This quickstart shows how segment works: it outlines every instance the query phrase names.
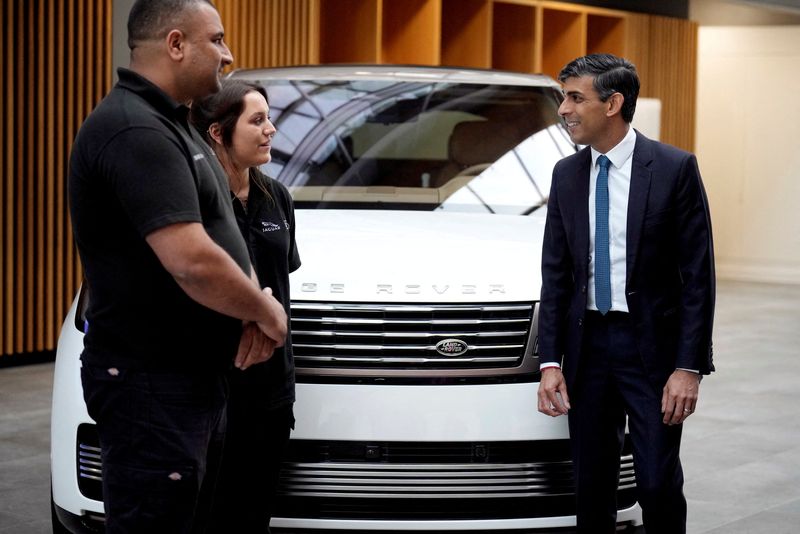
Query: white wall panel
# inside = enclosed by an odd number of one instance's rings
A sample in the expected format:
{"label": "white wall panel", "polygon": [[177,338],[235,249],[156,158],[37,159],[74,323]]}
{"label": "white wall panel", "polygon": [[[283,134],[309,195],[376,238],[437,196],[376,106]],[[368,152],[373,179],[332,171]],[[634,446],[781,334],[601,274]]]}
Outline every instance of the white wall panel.
{"label": "white wall panel", "polygon": [[699,32],[697,118],[697,154],[710,199],[716,244],[718,274],[720,278],[771,282],[800,283],[800,119],[800,100],[796,96],[800,81],[800,26],[777,27],[701,27]]}

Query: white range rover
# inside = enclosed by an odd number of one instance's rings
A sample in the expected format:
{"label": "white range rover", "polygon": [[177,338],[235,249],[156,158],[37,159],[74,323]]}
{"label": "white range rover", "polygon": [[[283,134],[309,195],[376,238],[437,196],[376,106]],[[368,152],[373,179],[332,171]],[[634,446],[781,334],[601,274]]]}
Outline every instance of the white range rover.
{"label": "white range rover", "polygon": [[[289,186],[295,201],[297,239],[303,265],[291,278],[293,344],[297,371],[296,426],[281,481],[273,532],[462,531],[567,532],[575,525],[573,485],[566,418],[549,418],[536,411],[538,378],[536,322],[540,283],[540,250],[553,164],[575,150],[556,112],[562,97],[558,83],[547,77],[485,70],[383,66],[323,66],[239,71],[231,76],[264,84],[268,92],[272,119],[278,130],[265,172]],[[101,466],[97,436],[82,399],[79,372],[84,309],[89,295],[79,294],[63,326],[57,352],[52,411],[52,482],[55,532],[102,532]],[[618,494],[620,531],[637,531],[641,523],[630,445],[625,443]]]}

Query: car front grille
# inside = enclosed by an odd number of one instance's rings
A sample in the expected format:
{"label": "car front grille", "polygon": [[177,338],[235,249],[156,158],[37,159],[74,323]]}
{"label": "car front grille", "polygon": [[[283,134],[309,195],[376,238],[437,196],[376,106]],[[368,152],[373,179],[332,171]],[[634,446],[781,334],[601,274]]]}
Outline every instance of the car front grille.
{"label": "car front grille", "polygon": [[[291,518],[403,520],[455,520],[539,517],[574,515],[574,485],[568,442],[564,440],[472,443],[468,442],[430,443],[384,442],[380,443],[291,440],[279,483],[274,516]],[[79,426],[77,448],[78,482],[81,493],[88,498],[102,501],[102,468],[99,455],[99,443],[94,425],[84,424]],[[636,484],[630,441],[626,438],[621,457],[618,508],[623,509],[634,505]]]}
{"label": "car front grille", "polygon": [[[407,376],[488,376],[532,372],[537,370],[532,358],[535,342],[530,335],[535,315],[535,303],[421,305],[417,304],[375,304],[292,302],[292,335],[294,356],[298,375]],[[445,348],[449,341],[459,350],[449,352]]]}
{"label": "car front grille", "polygon": [[[568,442],[560,440],[549,441],[471,443],[393,443],[319,442],[292,440],[290,450],[290,458],[284,465],[278,492],[275,516],[344,519],[421,520],[428,519],[443,520],[538,517],[574,514],[574,484]],[[618,499],[620,509],[634,505],[635,479],[630,446],[627,441],[622,455]]]}
{"label": "car front grille", "polygon": [[95,425],[85,423],[78,426],[76,454],[79,490],[86,498],[102,501],[102,468],[100,444]]}

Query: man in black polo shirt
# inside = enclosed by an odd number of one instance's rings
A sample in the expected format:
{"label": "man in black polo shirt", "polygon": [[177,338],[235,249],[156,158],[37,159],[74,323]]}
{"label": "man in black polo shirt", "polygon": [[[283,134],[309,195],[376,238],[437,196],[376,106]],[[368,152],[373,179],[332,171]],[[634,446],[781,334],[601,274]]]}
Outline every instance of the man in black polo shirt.
{"label": "man in black polo shirt", "polygon": [[73,228],[91,297],[82,361],[82,380],[88,411],[97,424],[102,450],[106,532],[186,532],[191,528],[200,486],[206,473],[206,455],[210,444],[221,437],[226,390],[223,371],[235,362],[240,369],[266,360],[286,337],[286,315],[281,304],[255,283],[245,246],[232,213],[226,176],[212,153],[187,123],[188,103],[218,90],[221,70],[232,62],[217,10],[206,0],[137,0],[129,15],[130,70],[119,69],[119,82],[86,120],[76,138],[70,161],[69,190]]}

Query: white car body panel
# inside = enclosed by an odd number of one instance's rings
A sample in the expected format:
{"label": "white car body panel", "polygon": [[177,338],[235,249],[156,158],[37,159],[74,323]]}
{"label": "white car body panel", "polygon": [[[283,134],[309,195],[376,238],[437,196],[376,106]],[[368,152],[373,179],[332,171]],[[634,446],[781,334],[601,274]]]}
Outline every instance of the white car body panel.
{"label": "white car body panel", "polygon": [[[445,302],[449,303],[527,301],[539,300],[541,237],[544,225],[542,209],[528,217],[495,215],[491,216],[459,213],[346,210],[296,210],[297,239],[304,264],[291,277],[292,301],[319,300],[367,302],[378,300],[382,302]],[[346,259],[332,262],[331,258]]]}

